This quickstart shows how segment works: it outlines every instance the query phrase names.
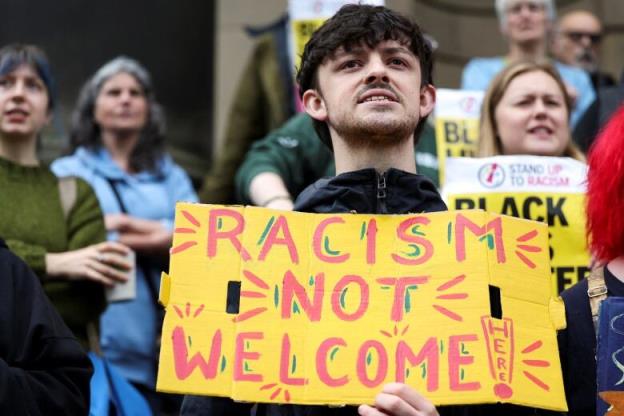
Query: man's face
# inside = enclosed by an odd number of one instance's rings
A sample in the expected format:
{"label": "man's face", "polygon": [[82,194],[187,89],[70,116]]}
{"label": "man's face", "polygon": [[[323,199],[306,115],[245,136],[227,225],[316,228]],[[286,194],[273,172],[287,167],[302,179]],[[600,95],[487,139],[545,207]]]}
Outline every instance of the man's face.
{"label": "man's face", "polygon": [[579,11],[568,14],[561,18],[553,43],[553,52],[560,61],[569,65],[579,67],[590,72],[595,72],[598,68],[598,61],[599,51],[602,35],[602,27],[600,21],[590,13],[583,11]]}
{"label": "man's face", "polygon": [[512,43],[521,44],[542,41],[546,38],[550,23],[547,14],[543,0],[511,0],[507,2],[505,11],[506,17],[506,24],[503,28],[503,32],[509,39]]}
{"label": "man's face", "polygon": [[340,48],[320,65],[317,71],[317,89],[305,91],[303,98],[306,109],[313,118],[327,122],[333,139],[338,136],[348,143],[357,145],[380,146],[390,146],[411,138],[420,118],[429,114],[433,108],[435,89],[429,85],[421,88],[421,74],[419,60],[408,47],[396,41],[391,40],[381,42],[374,48],[370,48],[364,44],[355,46],[349,51]]}

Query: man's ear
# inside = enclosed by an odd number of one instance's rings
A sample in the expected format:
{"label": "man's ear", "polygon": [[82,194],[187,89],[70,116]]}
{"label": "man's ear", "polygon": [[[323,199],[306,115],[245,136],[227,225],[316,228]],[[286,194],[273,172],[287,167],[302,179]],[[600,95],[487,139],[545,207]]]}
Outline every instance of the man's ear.
{"label": "man's ear", "polygon": [[302,98],[302,102],[304,107],[306,111],[310,116],[316,120],[321,121],[327,121],[327,109],[323,98],[319,91],[315,89],[309,89],[304,92]]}
{"label": "man's ear", "polygon": [[420,116],[421,118],[429,115],[433,110],[435,105],[436,97],[436,90],[434,86],[430,84],[428,84],[421,88],[420,95]]}

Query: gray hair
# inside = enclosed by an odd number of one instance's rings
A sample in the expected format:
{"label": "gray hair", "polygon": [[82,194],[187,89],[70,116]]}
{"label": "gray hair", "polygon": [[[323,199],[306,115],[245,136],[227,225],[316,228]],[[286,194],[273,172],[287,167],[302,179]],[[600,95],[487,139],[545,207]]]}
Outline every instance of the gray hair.
{"label": "gray hair", "polygon": [[105,64],[85,83],[81,90],[72,118],[70,141],[71,150],[73,151],[82,146],[95,150],[102,145],[100,137],[100,128],[95,121],[94,116],[96,100],[104,83],[114,76],[120,73],[126,73],[134,77],[142,87],[147,102],[148,112],[147,122],[141,132],[139,140],[132,152],[130,159],[131,168],[137,171],[147,170],[158,171],[158,161],[164,153],[165,118],[162,108],[156,100],[150,74],[139,62],[129,57],[119,56]]}
{"label": "gray hair", "polygon": [[[507,25],[506,16],[507,6],[510,0],[495,0],[495,7],[501,30]],[[553,0],[530,0],[533,1],[538,2],[544,5],[547,17],[548,17],[549,21],[554,22],[556,19],[556,8]]]}
{"label": "gray hair", "polygon": [[119,56],[110,61],[98,69],[96,73],[92,76],[88,82],[93,89],[99,91],[101,87],[107,80],[120,73],[127,73],[135,77],[143,87],[146,90],[152,90],[152,83],[150,75],[144,67],[139,64],[139,62],[131,58],[124,56]]}

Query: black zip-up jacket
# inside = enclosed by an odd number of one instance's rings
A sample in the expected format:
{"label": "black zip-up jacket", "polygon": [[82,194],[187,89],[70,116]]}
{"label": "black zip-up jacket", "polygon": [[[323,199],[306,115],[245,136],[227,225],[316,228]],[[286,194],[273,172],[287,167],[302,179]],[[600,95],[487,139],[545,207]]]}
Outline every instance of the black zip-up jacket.
{"label": "black zip-up jacket", "polygon": [[42,290],[39,280],[23,261],[8,250],[3,240],[0,239],[0,415],[87,415],[89,408],[89,391],[92,368],[86,353],[62,320]]}
{"label": "black zip-up jacket", "polygon": [[380,174],[374,169],[365,169],[356,171],[344,173],[334,177],[320,179],[308,187],[300,194],[295,203],[294,211],[321,213],[338,213],[355,212],[363,214],[400,214],[445,211],[447,208],[432,182],[426,177],[409,173],[396,169],[392,169]]}

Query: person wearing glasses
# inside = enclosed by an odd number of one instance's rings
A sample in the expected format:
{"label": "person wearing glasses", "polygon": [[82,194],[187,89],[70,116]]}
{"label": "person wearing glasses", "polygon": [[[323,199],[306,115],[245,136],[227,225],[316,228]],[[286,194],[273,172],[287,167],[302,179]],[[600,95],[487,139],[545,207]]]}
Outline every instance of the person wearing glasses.
{"label": "person wearing glasses", "polygon": [[[505,67],[509,64],[520,61],[548,61],[548,39],[552,31],[556,17],[555,5],[553,0],[495,0],[495,6],[501,32],[508,44],[508,51],[506,55],[502,56],[482,58],[475,58],[469,61],[462,74],[462,89],[471,90],[486,90],[491,80]],[[558,62],[552,62],[566,83],[567,91],[574,101],[574,106],[571,115],[571,122],[574,126],[585,111],[595,99],[595,93],[588,74],[581,69]]]}
{"label": "person wearing glasses", "polygon": [[552,42],[552,53],[558,60],[569,65],[585,70],[590,76],[596,92],[596,98],[580,118],[573,131],[573,137],[583,152],[587,152],[594,141],[599,131],[611,117],[624,99],[624,84],[616,82],[611,75],[600,70],[600,49],[603,36],[603,28],[599,19],[593,14],[584,10],[577,9],[564,14],[559,18]]}
{"label": "person wearing glasses", "polygon": [[603,36],[603,28],[599,18],[587,10],[573,10],[562,15],[558,20],[552,43],[552,54],[561,62],[584,70],[589,73],[593,85],[596,90],[602,87],[615,85],[615,79],[609,74],[599,70],[600,47]]}

